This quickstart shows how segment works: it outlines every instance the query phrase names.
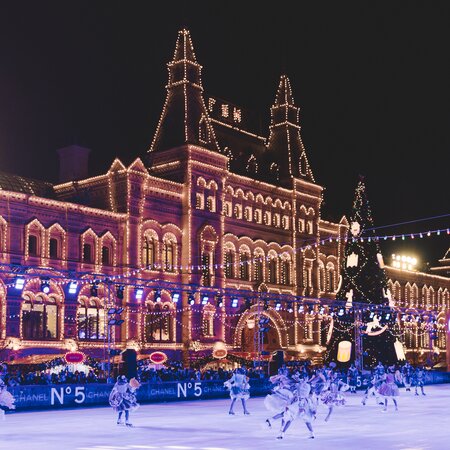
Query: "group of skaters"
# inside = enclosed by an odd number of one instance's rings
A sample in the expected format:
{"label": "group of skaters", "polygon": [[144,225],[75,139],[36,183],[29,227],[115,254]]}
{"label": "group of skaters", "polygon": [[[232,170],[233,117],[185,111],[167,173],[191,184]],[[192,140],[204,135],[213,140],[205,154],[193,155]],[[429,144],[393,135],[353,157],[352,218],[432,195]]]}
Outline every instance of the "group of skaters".
{"label": "group of skaters", "polygon": [[[336,369],[336,363],[332,362],[327,366],[317,368],[313,371],[309,370],[304,366],[291,371],[285,366],[279,369],[277,374],[271,377],[272,388],[270,393],[264,398],[264,405],[271,414],[265,421],[268,428],[279,426],[279,432],[276,439],[283,439],[287,431],[294,420],[299,419],[305,423],[309,433],[309,438],[314,439],[313,423],[316,418],[318,409],[321,404],[328,410],[324,421],[328,422],[335,407],[346,405],[345,392],[356,394],[356,390],[361,384],[360,371],[352,364],[345,374]],[[387,412],[389,398],[393,403],[396,411],[398,408],[397,398],[399,394],[399,386],[404,386],[407,391],[411,391],[411,387],[415,387],[415,395],[419,395],[418,390],[424,395],[425,372],[423,367],[414,368],[407,361],[402,367],[394,366],[384,366],[380,361],[371,372],[370,379],[361,403],[365,405],[369,397],[375,397],[376,403],[383,406],[382,412]],[[223,384],[230,390],[231,404],[228,414],[235,415],[234,408],[236,402],[239,398],[242,403],[244,414],[250,414],[247,408],[247,401],[250,396],[249,377],[246,376],[244,368],[238,368],[228,381]]]}
{"label": "group of skaters", "polygon": [[[360,373],[353,363],[345,374],[336,370],[336,363],[332,362],[328,365],[311,370],[306,364],[291,370],[284,366],[278,370],[278,373],[269,379],[272,384],[271,392],[264,398],[264,405],[271,414],[265,421],[269,429],[280,423],[278,439],[282,439],[294,420],[301,419],[308,429],[310,438],[315,438],[312,424],[316,417],[319,405],[323,405],[327,408],[326,423],[330,418],[334,407],[346,405],[346,400],[342,392],[356,393],[357,387],[361,385]],[[384,366],[380,361],[371,372],[369,381],[361,402],[364,406],[370,397],[375,397],[376,403],[384,406],[383,411],[387,411],[388,401],[390,398],[398,411],[397,398],[399,394],[399,386],[404,386],[407,392],[415,387],[415,395],[419,395],[418,390],[424,395],[425,371],[421,366],[415,368],[407,362],[402,366]],[[133,377],[129,380],[123,375],[119,375],[109,397],[110,406],[117,412],[117,424],[132,427],[130,420],[130,413],[138,408],[136,392],[141,383]],[[234,415],[234,407],[237,400],[241,401],[244,414],[249,415],[247,401],[250,397],[250,378],[245,368],[241,367],[235,370],[224,385],[230,392],[231,402],[229,414]],[[4,417],[5,410],[15,409],[14,398],[8,391],[5,382],[0,377],[0,418]]]}

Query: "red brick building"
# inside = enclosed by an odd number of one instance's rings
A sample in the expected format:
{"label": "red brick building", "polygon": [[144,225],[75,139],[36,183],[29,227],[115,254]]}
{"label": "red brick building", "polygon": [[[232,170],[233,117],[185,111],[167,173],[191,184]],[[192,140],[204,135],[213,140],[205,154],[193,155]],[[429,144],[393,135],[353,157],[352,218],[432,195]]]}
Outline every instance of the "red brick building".
{"label": "red brick building", "polygon": [[[65,182],[55,185],[0,173],[0,233],[2,273],[0,284],[0,338],[3,345],[2,358],[25,361],[28,355],[57,355],[76,349],[101,358],[106,354],[108,327],[117,348],[135,348],[142,356],[158,349],[177,359],[210,351],[216,341],[224,341],[229,351],[249,355],[257,350],[255,319],[260,313],[269,319],[269,330],[265,335],[264,350],[284,350],[293,357],[319,356],[325,348],[328,323],[327,310],[320,307],[320,298],[332,299],[337,288],[348,223],[344,216],[338,224],[321,217],[323,187],[316,183],[301,139],[299,114],[287,76],[282,76],[275,94],[268,137],[255,134],[245,128],[245,118],[238,107],[204,95],[201,74],[188,31],[182,29],[178,36],[174,55],[168,67],[167,97],[146,162],[139,158],[127,167],[116,158],[107,173],[90,178],[81,177],[89,150],[74,146],[60,151]],[[410,306],[412,314],[420,308],[440,310],[437,347],[445,354],[445,311],[449,309],[449,274],[428,274],[387,268],[392,293],[400,306]],[[417,353],[430,347],[420,324],[409,322],[405,327],[405,343]],[[108,307],[122,307],[123,325],[107,327]],[[315,299],[315,307],[299,308],[299,296]],[[256,300],[267,294],[265,305]]]}

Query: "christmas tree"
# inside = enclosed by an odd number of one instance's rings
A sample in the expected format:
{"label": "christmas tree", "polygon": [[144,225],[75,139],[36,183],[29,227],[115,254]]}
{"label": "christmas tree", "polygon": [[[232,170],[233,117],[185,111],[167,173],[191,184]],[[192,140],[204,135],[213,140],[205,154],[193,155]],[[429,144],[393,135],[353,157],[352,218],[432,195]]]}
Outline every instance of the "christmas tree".
{"label": "christmas tree", "polygon": [[[343,341],[350,341],[352,345],[352,359],[358,356],[355,351],[355,339],[358,334],[362,333],[362,348],[365,366],[372,366],[378,361],[388,364],[393,364],[397,361],[394,345],[395,339],[390,330],[395,322],[395,314],[390,308],[393,302],[388,288],[383,259],[374,229],[374,224],[364,182],[361,177],[356,189],[350,221],[350,228],[346,243],[339,287],[336,296],[337,303],[341,302],[342,306],[334,316],[334,329],[327,349],[326,360],[336,360],[339,343]],[[355,334],[355,327],[359,328]]]}

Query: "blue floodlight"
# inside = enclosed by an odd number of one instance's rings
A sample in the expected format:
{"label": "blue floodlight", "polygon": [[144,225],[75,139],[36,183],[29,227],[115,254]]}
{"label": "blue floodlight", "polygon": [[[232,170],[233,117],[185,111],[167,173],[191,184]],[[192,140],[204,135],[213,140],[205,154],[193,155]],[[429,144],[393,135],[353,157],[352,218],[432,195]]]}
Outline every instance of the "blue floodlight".
{"label": "blue floodlight", "polygon": [[43,293],[48,294],[50,291],[50,284],[48,280],[43,280],[42,279],[40,288]]}
{"label": "blue floodlight", "polygon": [[281,308],[281,304],[282,303],[278,302],[276,304],[275,310],[276,308],[276,311],[279,311]]}
{"label": "blue floodlight", "polygon": [[209,298],[208,296],[203,296],[202,301],[202,305],[204,305],[208,304]]}
{"label": "blue floodlight", "polygon": [[77,290],[77,285],[78,285],[76,281],[72,281],[70,282],[69,283],[68,293],[70,294],[76,294]]}
{"label": "blue floodlight", "polygon": [[177,291],[176,293],[173,294],[172,299],[173,303],[178,303],[180,295]]}
{"label": "blue floodlight", "polygon": [[237,308],[238,306],[238,302],[239,302],[238,298],[233,298],[232,300],[232,304],[230,305],[234,308]]}
{"label": "blue floodlight", "polygon": [[137,300],[141,300],[142,299],[144,290],[141,288],[136,288],[135,291],[135,297]]}
{"label": "blue floodlight", "polygon": [[22,290],[24,288],[25,280],[23,277],[17,277],[15,280],[15,286],[14,284],[15,289],[20,290]]}

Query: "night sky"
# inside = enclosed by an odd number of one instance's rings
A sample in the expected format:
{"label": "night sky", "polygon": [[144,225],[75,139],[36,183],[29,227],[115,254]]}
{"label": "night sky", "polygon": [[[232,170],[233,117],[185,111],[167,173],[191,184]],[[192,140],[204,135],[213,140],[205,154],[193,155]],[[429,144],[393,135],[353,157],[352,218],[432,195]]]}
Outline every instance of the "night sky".
{"label": "night sky", "polygon": [[[280,1],[263,8],[259,2],[95,1],[0,1],[0,170],[54,182],[59,178],[55,149],[75,143],[91,148],[90,175],[105,172],[116,155],[127,164],[148,150],[163,105],[167,75],[166,64],[172,57],[178,30],[184,26],[190,30],[198,60],[203,66],[203,83],[207,94],[225,99],[242,107],[244,115],[252,116],[257,134],[268,135],[269,113],[281,73],[286,73],[290,78],[296,103],[301,107],[302,136],[316,181],[325,187],[323,218],[336,221],[350,213],[358,176],[364,175],[376,227],[427,219],[404,226],[384,228],[378,234],[409,233],[450,226],[450,216],[433,221],[428,218],[449,214],[450,82],[450,3],[445,1],[422,2],[406,1],[364,2]],[[449,248],[449,236],[383,243],[382,249],[387,260],[392,252],[410,251],[421,260],[435,263]]]}

